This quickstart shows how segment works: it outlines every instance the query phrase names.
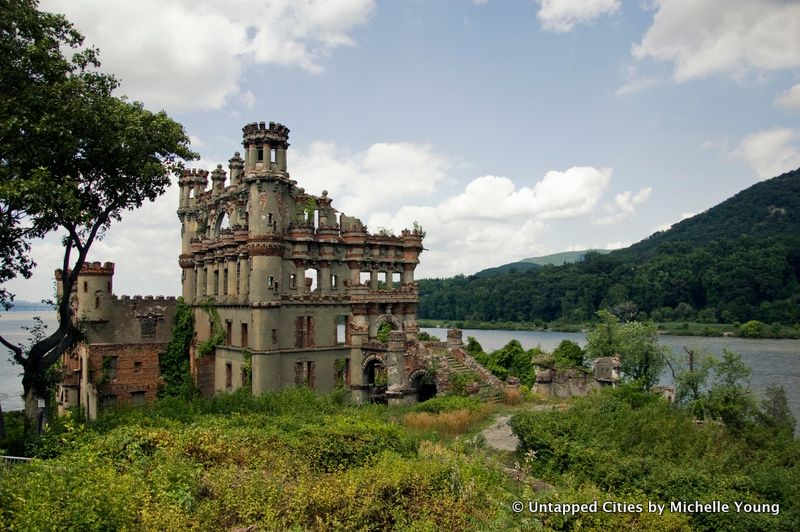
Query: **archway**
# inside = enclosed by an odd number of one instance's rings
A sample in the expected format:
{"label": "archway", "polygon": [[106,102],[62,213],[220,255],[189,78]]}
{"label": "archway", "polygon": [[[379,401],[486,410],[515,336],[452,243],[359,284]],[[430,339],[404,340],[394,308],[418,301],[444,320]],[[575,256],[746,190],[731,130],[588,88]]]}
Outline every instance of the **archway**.
{"label": "archway", "polygon": [[375,389],[385,389],[387,386],[387,374],[386,367],[383,360],[374,354],[366,359],[362,367],[363,374],[362,377],[362,383]]}
{"label": "archway", "polygon": [[434,376],[427,370],[421,369],[413,373],[410,378],[411,388],[417,393],[417,402],[423,402],[436,396],[438,391]]}

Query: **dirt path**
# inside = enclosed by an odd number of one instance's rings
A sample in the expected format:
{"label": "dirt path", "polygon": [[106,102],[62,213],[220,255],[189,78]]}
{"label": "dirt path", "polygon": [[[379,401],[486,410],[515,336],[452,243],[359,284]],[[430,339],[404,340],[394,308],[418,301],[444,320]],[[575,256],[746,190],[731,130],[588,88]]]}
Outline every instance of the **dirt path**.
{"label": "dirt path", "polygon": [[[494,423],[480,433],[488,446],[494,449],[502,451],[515,451],[520,441],[512,432],[509,422],[511,415],[502,415],[497,417]],[[554,410],[563,408],[562,405],[543,404],[541,405],[533,405],[529,410]]]}

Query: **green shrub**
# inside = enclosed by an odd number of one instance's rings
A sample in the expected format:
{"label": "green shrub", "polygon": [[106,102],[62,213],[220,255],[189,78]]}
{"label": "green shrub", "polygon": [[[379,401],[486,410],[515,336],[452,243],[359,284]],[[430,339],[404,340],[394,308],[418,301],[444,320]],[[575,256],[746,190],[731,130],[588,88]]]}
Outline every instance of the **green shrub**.
{"label": "green shrub", "polygon": [[466,409],[473,411],[478,410],[482,404],[480,400],[474,397],[469,397],[450,395],[449,396],[437,397],[428,400],[417,404],[412,408],[413,411],[418,412],[438,413]]}

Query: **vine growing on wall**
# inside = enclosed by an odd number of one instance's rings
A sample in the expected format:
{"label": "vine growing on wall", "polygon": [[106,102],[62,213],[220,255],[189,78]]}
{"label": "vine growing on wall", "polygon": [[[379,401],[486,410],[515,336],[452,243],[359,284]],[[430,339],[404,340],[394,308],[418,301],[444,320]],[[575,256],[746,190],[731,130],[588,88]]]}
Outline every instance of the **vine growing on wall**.
{"label": "vine growing on wall", "polygon": [[209,317],[211,324],[211,334],[209,338],[198,345],[196,355],[199,358],[204,357],[212,352],[216,347],[224,342],[226,338],[226,334],[221,322],[221,319],[218,310],[214,307],[210,299],[201,304],[201,308]]}
{"label": "vine growing on wall", "polygon": [[191,307],[180,297],[177,302],[176,310],[173,322],[173,335],[159,361],[161,375],[164,381],[164,385],[159,392],[160,397],[170,396],[175,397],[192,397],[196,392],[190,373],[190,347],[194,333],[194,319]]}

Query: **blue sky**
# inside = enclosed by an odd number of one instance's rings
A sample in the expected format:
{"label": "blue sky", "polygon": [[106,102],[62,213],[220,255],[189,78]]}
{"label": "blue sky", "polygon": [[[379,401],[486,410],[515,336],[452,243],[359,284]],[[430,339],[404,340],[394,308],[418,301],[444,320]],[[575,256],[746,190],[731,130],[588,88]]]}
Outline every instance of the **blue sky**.
{"label": "blue sky", "polygon": [[[121,92],[183,122],[203,160],[191,165],[211,169],[240,149],[241,127],[251,121],[278,121],[291,128],[289,166],[291,177],[313,194],[328,190],[338,210],[361,217],[372,231],[384,227],[398,231],[418,220],[428,233],[417,277],[465,274],[515,260],[564,250],[623,247],[711,206],[758,181],[800,166],[800,2],[771,0],[393,0],[158,1],[43,0],[42,9],[65,13],[100,51],[104,69],[122,79]],[[156,203],[123,217],[93,249],[92,260],[117,261],[116,293],[175,294],[179,293],[177,191],[173,189]],[[33,280],[12,282],[18,298],[34,300],[51,295],[51,276],[61,254],[56,236],[33,245],[39,267]]]}

